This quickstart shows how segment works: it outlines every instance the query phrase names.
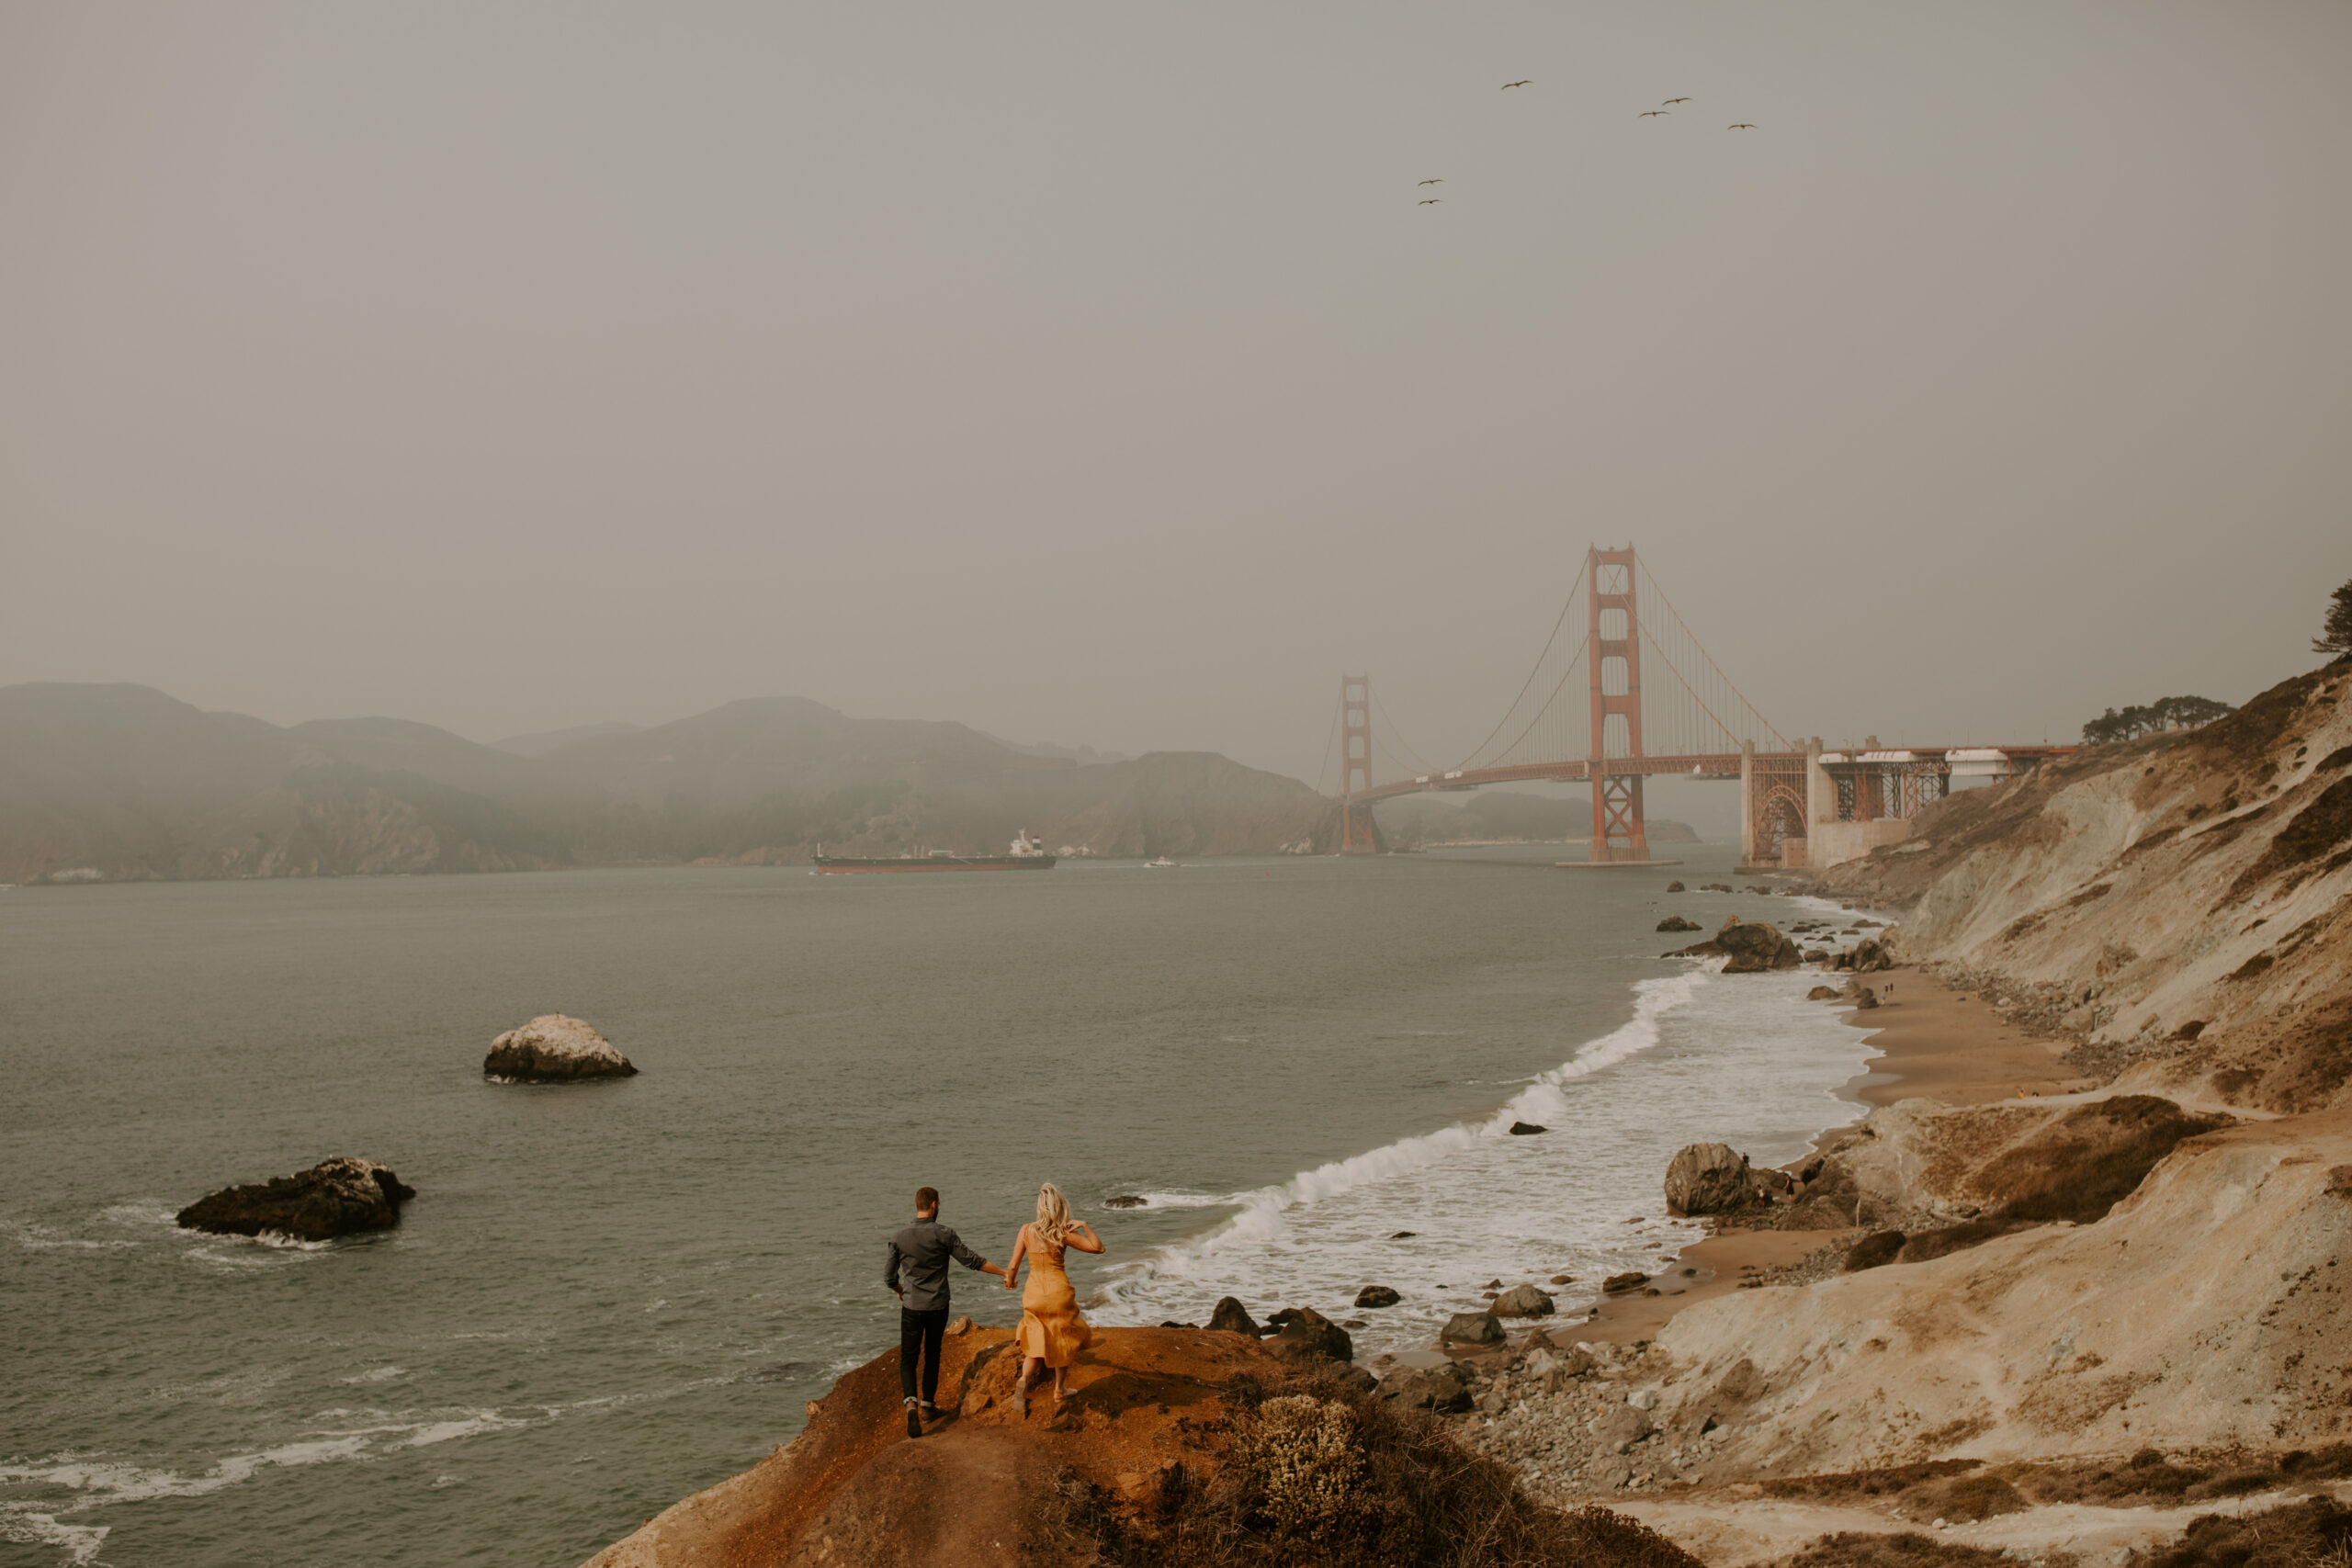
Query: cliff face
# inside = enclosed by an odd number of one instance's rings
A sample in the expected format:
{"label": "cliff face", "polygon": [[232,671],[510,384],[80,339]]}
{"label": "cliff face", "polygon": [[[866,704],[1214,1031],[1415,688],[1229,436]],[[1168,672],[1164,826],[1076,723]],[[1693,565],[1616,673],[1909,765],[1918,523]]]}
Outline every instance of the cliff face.
{"label": "cliff face", "polygon": [[1917,838],[1826,874],[1832,891],[1916,906],[1902,928],[1910,953],[2039,987],[2051,1013],[2100,1061],[2127,1069],[2126,1084],[2209,1096],[2253,1109],[2284,1111],[2352,1103],[2352,665],[2340,662],[2272,688],[2228,717],[2199,730],[2079,753],[2007,788],[1958,795],[1922,817]]}
{"label": "cliff face", "polygon": [[917,846],[997,852],[1020,829],[1103,854],[1268,853],[1300,845],[1329,848],[1337,808],[1302,784],[1205,753],[1162,753],[1113,764],[1086,764],[1017,750],[956,723],[859,720],[799,698],[745,701],[654,729],[586,737],[529,757],[479,745],[429,726],[388,719],[316,721],[281,728],[241,715],[206,713],[143,687],[40,684],[0,689],[0,882],[198,878],[526,869],[613,862],[806,863],[816,846],[891,855]]}
{"label": "cliff face", "polygon": [[[1735,1475],[1785,1475],[1956,1457],[2025,1461],[2168,1448],[2340,1442],[2352,1428],[2352,1365],[2344,1355],[2352,1291],[2340,1265],[2352,1252],[2352,680],[2342,663],[2282,683],[2209,728],[2078,753],[2008,787],[1956,796],[1922,818],[1917,838],[1826,874],[1831,891],[1906,908],[1901,951],[2025,1003],[2034,1021],[2074,1037],[2069,1057],[2103,1087],[2081,1094],[1961,1108],[1907,1100],[1875,1112],[1822,1166],[1865,1227],[1901,1225],[1923,1249],[1789,1293],[1770,1289],[1700,1303],[1669,1324],[1657,1341],[1668,1407],[1686,1425],[1713,1418],[1736,1434],[1721,1450]],[[2004,1190],[2034,1175],[2063,1185],[2114,1177],[2082,1129],[2135,1120],[2193,1134],[2148,1154],[2154,1167],[2121,1201],[2069,1218],[2000,1205]]]}

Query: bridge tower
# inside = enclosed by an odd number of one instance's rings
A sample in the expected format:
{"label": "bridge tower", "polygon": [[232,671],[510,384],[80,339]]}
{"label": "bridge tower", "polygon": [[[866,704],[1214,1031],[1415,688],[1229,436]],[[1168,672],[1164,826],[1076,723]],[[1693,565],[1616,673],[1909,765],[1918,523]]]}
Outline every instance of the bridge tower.
{"label": "bridge tower", "polygon": [[1371,765],[1372,749],[1368,674],[1341,676],[1340,697],[1342,739],[1341,818],[1338,852],[1344,854],[1376,854],[1378,846],[1371,804],[1356,804],[1356,798],[1372,789]]}
{"label": "bridge tower", "polygon": [[1648,861],[1643,806],[1643,776],[1639,772],[1613,773],[1609,770],[1610,718],[1622,717],[1624,746],[1615,761],[1638,762],[1642,756],[1640,648],[1635,553],[1631,545],[1622,549],[1589,548],[1587,572],[1590,739],[1589,772],[1593,814],[1589,863]]}

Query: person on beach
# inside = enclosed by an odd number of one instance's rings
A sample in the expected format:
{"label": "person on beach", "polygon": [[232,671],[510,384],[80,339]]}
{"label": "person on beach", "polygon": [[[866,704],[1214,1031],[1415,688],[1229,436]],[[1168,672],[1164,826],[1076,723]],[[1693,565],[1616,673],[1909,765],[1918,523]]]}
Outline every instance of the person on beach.
{"label": "person on beach", "polygon": [[1010,1404],[1016,1416],[1027,1416],[1027,1393],[1041,1364],[1053,1370],[1056,1404],[1069,1398],[1064,1371],[1091,1339],[1091,1330],[1079,1313],[1074,1291],[1063,1265],[1066,1247],[1099,1255],[1106,1248],[1085,1223],[1072,1219],[1064,1195],[1049,1181],[1039,1190],[1035,1220],[1021,1229],[1004,1273],[1007,1290],[1014,1289],[1023,1258],[1030,1263],[1029,1281],[1023,1294],[1023,1314],[1015,1341],[1023,1359]]}
{"label": "person on beach", "polygon": [[[890,1237],[884,1282],[899,1298],[901,1338],[899,1369],[908,1437],[920,1438],[923,1420],[939,1420],[936,1398],[944,1338],[950,1303],[947,1265],[951,1258],[967,1268],[1005,1277],[1010,1287],[1010,1271],[978,1257],[952,1228],[938,1223],[940,1194],[928,1185],[916,1192],[916,1219]],[[917,1363],[922,1367],[920,1403],[917,1394]]]}

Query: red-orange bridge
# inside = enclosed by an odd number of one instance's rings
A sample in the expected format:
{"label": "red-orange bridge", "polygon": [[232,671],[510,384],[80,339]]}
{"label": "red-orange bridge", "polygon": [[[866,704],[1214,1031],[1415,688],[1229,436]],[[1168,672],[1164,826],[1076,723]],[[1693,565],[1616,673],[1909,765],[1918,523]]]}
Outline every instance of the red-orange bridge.
{"label": "red-orange bridge", "polygon": [[1454,768],[1415,766],[1375,739],[1369,676],[1342,676],[1336,735],[1340,743],[1341,853],[1375,853],[1380,844],[1370,807],[1382,798],[1528,781],[1585,782],[1592,786],[1591,864],[1651,864],[1644,816],[1643,780],[1658,774],[1739,782],[1744,865],[1792,869],[1826,866],[1906,836],[1909,820],[1962,780],[2007,777],[2070,748],[2045,746],[1864,748],[1850,751],[1825,750],[1818,737],[1792,742],[1759,715],[1701,646],[1629,547],[1589,549],[1584,571],[1518,696],[1485,741]]}

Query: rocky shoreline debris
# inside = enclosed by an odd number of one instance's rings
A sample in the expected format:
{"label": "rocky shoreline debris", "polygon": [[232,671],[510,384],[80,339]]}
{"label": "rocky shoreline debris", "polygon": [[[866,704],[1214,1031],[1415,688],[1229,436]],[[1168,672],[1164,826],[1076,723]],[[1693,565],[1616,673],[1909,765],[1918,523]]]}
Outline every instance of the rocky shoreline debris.
{"label": "rocky shoreline debris", "polygon": [[[1803,956],[1793,941],[1770,923],[1744,921],[1736,915],[1728,918],[1713,939],[1663,954],[1668,957],[1727,957],[1724,974],[1755,973],[1796,968],[1803,963]],[[1702,929],[1687,922],[1673,929],[1685,931]],[[1669,930],[1668,925],[1660,924],[1659,931]]]}
{"label": "rocky shoreline debris", "polygon": [[212,1193],[180,1210],[175,1218],[179,1227],[216,1234],[253,1236],[277,1235],[305,1242],[319,1242],[351,1235],[390,1229],[398,1224],[401,1204],[417,1195],[388,1167],[372,1160],[344,1156],[265,1183],[232,1186]]}
{"label": "rocky shoreline debris", "polygon": [[637,1075],[638,1069],[592,1025],[565,1014],[537,1016],[526,1024],[496,1036],[482,1064],[484,1076],[503,1082],[526,1083],[565,1082]]}

